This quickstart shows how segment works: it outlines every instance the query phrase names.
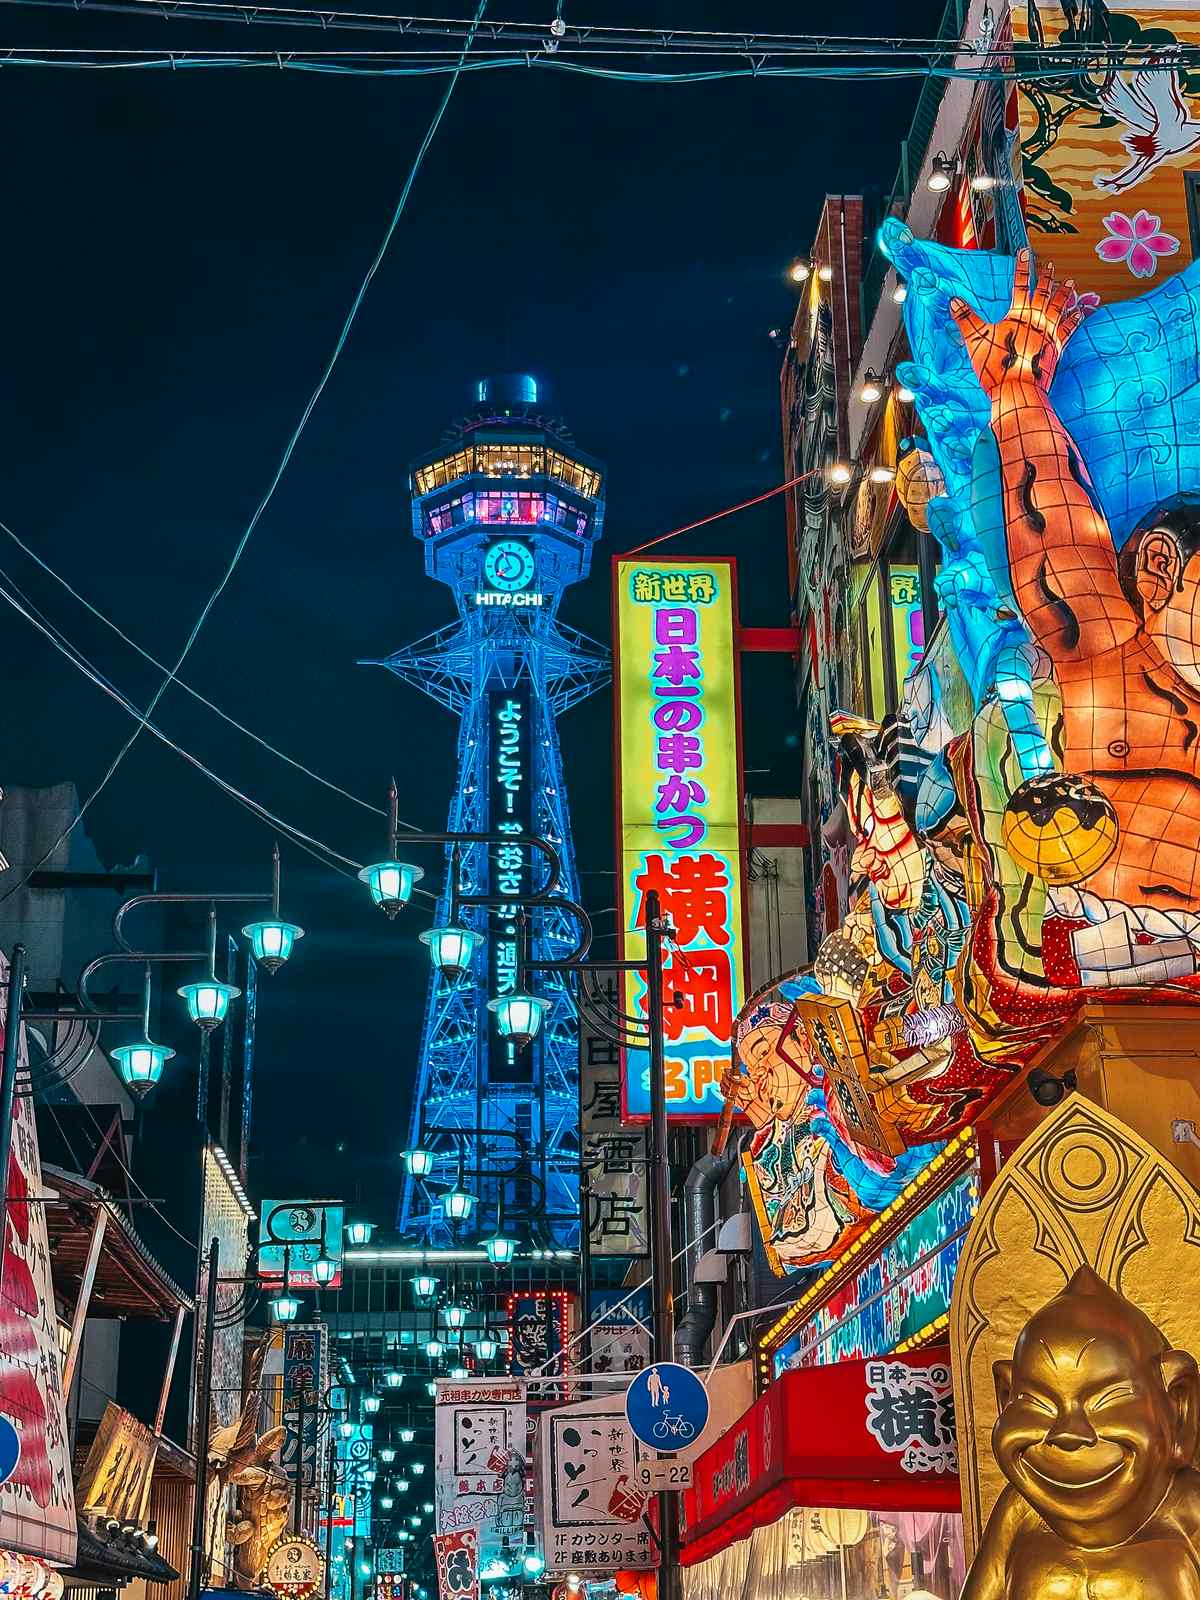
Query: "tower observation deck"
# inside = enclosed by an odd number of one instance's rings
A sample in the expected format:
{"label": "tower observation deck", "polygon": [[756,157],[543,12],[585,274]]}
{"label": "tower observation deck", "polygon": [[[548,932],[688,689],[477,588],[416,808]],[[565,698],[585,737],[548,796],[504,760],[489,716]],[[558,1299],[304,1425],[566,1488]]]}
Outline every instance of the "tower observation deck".
{"label": "tower observation deck", "polygon": [[[459,619],[378,662],[458,717],[457,784],[449,808],[448,832],[507,832],[513,843],[459,849],[458,884],[464,894],[536,888],[544,878],[544,857],[520,844],[521,836],[541,835],[560,851],[563,895],[578,899],[578,882],[556,719],[608,681],[608,650],[557,620],[563,590],[587,576],[604,519],[603,469],[576,447],[564,424],[542,413],[537,381],[523,374],[480,380],[471,412],[450,430],[442,447],[421,457],[410,468],[414,534],[424,548],[425,574],[450,589]],[[502,1227],[548,1249],[578,1244],[579,1086],[575,1008],[562,974],[532,975],[524,987],[548,1001],[540,1035],[520,1051],[499,1036],[488,1002],[515,991],[518,928],[515,908],[462,910],[459,920],[483,933],[469,973],[455,981],[431,974],[413,1093],[411,1144],[434,1152],[433,1170],[424,1180],[405,1176],[399,1207],[400,1233],[415,1240],[446,1244],[452,1232],[436,1199],[464,1171],[464,1187],[479,1199],[470,1231],[482,1236]],[[574,949],[578,927],[570,916],[550,908],[530,916],[527,947],[531,961],[558,959]],[[449,921],[449,852],[436,923]]]}

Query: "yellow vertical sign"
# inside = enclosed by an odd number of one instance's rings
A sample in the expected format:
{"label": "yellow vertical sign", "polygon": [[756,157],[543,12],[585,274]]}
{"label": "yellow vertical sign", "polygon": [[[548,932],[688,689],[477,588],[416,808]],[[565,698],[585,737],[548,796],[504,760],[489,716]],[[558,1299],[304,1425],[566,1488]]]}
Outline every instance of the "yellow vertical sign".
{"label": "yellow vertical sign", "polygon": [[[649,561],[631,558],[613,562],[618,704],[617,755],[620,914],[625,959],[645,955],[645,895],[655,889],[676,935],[666,952],[664,1026],[667,1112],[679,1121],[717,1118],[724,1104],[718,1085],[729,1064],[732,1025],[745,993],[741,818],[741,763],[735,653],[735,568],[731,559]],[[627,1049],[622,1084],[626,1116],[650,1116],[648,1051]],[[624,1011],[645,1015],[647,985],[639,974],[627,973]]]}

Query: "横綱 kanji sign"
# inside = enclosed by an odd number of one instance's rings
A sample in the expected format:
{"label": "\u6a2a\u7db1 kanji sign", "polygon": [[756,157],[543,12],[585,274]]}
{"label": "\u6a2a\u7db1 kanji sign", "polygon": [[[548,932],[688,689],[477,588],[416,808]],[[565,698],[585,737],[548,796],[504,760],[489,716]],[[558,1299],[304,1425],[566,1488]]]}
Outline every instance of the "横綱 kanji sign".
{"label": "\u6a2a\u7db1 kanji sign", "polygon": [[[646,896],[654,890],[675,933],[664,964],[667,1115],[693,1120],[719,1116],[723,1104],[718,1085],[728,1065],[732,1023],[744,997],[743,893],[740,850],[741,762],[734,651],[734,569],[731,559],[684,562],[621,560],[614,563],[618,688],[618,797],[622,868],[620,879],[625,958],[643,955]],[[633,1119],[649,1116],[648,1051],[625,1051],[624,1110]],[[646,1013],[644,978],[627,974],[625,1011]]]}

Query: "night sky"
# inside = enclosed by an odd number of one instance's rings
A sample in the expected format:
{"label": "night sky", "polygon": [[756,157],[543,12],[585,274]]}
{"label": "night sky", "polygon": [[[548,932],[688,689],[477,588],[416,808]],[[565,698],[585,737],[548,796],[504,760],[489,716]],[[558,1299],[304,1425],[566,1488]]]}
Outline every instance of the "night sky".
{"label": "night sky", "polygon": [[[766,332],[792,315],[782,268],[810,242],[824,191],[887,191],[919,87],[785,81],[651,87],[516,69],[463,77],[333,379],[245,556],[187,663],[183,677],[270,741],[360,796],[382,804],[389,774],[401,775],[402,815],[420,827],[443,827],[453,770],[453,719],[385,672],[359,667],[453,618],[449,594],[425,580],[409,519],[406,468],[465,407],[477,376],[516,368],[537,373],[583,448],[608,463],[608,521],[595,572],[563,605],[563,620],[608,640],[608,555],[780,482],[778,355]],[[7,293],[0,388],[1,518],[147,649],[172,662],[267,484],[386,225],[444,80],[341,78],[270,71],[58,72],[5,68],[0,106]],[[390,1221],[426,989],[423,910],[389,927],[358,886],[285,846],[283,910],[309,930],[292,963],[260,993],[254,1182],[258,1192],[355,1193]],[[85,823],[106,863],[147,852],[167,889],[265,885],[272,833],[144,733]],[[96,783],[132,724],[5,606],[0,631],[5,697],[0,784]],[[383,854],[383,824],[277,762],[176,691],[158,710],[160,726],[247,793],[358,861]],[[611,941],[613,892],[609,692],[567,715],[562,731],[585,899]],[[3,45],[313,46],[314,36],[6,8]],[[745,624],[783,624],[788,610],[783,510],[779,499],[667,548],[738,555]],[[638,5],[624,10],[568,1],[568,21],[869,29],[892,24],[892,8]],[[796,792],[794,716],[786,668],[760,660],[745,679],[746,766],[759,793]],[[0,566],[141,706],[159,678],[0,536]],[[940,6],[906,8],[912,33],[931,32]]]}

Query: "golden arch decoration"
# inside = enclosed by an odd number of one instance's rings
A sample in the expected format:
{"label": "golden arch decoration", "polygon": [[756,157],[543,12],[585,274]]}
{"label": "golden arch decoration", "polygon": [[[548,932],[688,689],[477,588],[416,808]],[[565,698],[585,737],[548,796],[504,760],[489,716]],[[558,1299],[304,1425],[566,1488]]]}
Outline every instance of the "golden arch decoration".
{"label": "golden arch decoration", "polygon": [[1200,1197],[1179,1171],[1128,1126],[1079,1093],[1069,1096],[1015,1151],[984,1198],[966,1240],[956,1276],[951,1309],[951,1336],[966,1547],[970,1558],[1003,1482],[989,1444],[997,1411],[992,1362],[1011,1357],[1018,1333],[1036,1310],[1061,1291],[1079,1267],[1087,1265],[1149,1316],[1176,1349],[1200,1352],[1200,1299],[1193,1290],[1200,1276]]}

